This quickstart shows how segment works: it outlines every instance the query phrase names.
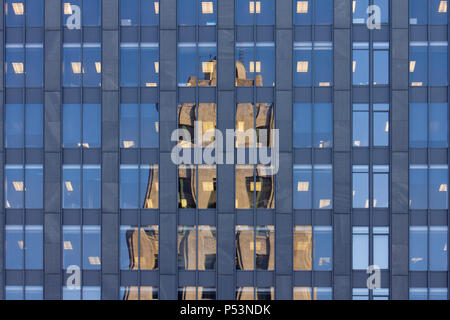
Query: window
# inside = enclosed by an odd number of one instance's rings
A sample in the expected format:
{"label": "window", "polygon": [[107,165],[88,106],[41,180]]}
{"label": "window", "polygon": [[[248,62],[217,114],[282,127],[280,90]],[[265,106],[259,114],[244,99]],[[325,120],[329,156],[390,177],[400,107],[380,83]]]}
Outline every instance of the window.
{"label": "window", "polygon": [[409,300],[447,300],[448,292],[448,288],[419,288],[413,287],[409,289]]}
{"label": "window", "polygon": [[216,208],[216,165],[180,165],[178,168],[178,208],[190,208],[207,209]]}
{"label": "window", "polygon": [[97,148],[101,147],[101,104],[63,104],[63,148]]}
{"label": "window", "polygon": [[293,0],[294,21],[294,25],[309,25],[313,24],[320,25],[328,25],[332,24],[333,18],[333,4],[332,0],[302,0],[304,1]]}
{"label": "window", "polygon": [[178,42],[178,86],[183,87],[208,86],[216,86],[216,61],[217,52],[216,43],[202,42],[198,43],[192,42]]}
{"label": "window", "polygon": [[216,288],[212,287],[190,286],[186,286],[178,288],[178,300],[216,300]]}
{"label": "window", "polygon": [[100,300],[101,298],[101,290],[100,286],[86,286],[71,287],[63,286],[63,300]]}
{"label": "window", "polygon": [[121,87],[157,87],[159,83],[159,43],[146,43],[142,42],[140,43],[121,43],[120,47],[121,79]]}
{"label": "window", "polygon": [[[82,25],[87,27],[100,26],[101,24],[101,0],[62,0],[62,9],[63,23],[67,28],[71,29],[73,24],[75,24],[77,19],[81,19],[80,26]],[[79,27],[75,28],[79,30]]]}
{"label": "window", "polygon": [[366,24],[369,17],[373,15],[373,10],[368,11],[369,6],[374,5],[378,6],[380,9],[380,23],[384,24],[389,22],[389,0],[352,0],[352,4],[353,24]]}
{"label": "window", "polygon": [[447,258],[447,242],[448,226],[411,226],[409,238],[410,248],[410,271],[448,271]]}
{"label": "window", "polygon": [[444,0],[431,0],[427,1],[421,0],[410,0],[410,24],[426,24],[428,23],[434,25],[447,25],[447,7],[448,1]]}
{"label": "window", "polygon": [[[359,226],[357,227],[353,227],[352,231],[353,245],[353,250],[352,258],[354,270],[366,270],[371,265],[377,266],[381,269],[389,269],[389,227],[373,227],[371,235],[369,232],[369,227]],[[368,241],[371,237],[372,241]]]}
{"label": "window", "polygon": [[43,144],[43,108],[42,104],[6,104],[6,108],[5,115],[6,119],[5,124],[5,148],[42,148]]}
{"label": "window", "polygon": [[9,43],[5,45],[5,86],[10,88],[15,87],[21,87],[34,88],[43,87],[43,76],[44,72],[43,63],[43,43],[30,43],[22,44],[24,43],[15,44]]}
{"label": "window", "polygon": [[332,209],[332,170],[331,165],[294,165],[294,193],[294,209]]}
{"label": "window", "polygon": [[38,225],[5,225],[5,237],[6,241],[5,250],[5,268],[8,270],[43,270],[43,227]]}
{"label": "window", "polygon": [[[273,105],[270,103],[257,103],[254,105],[251,103],[237,103],[236,115],[235,132],[236,137],[235,148],[264,147],[273,147],[273,134],[272,130],[274,129],[274,114]],[[238,151],[238,158],[239,156],[239,149]]]}
{"label": "window", "polygon": [[446,148],[448,145],[447,132],[448,128],[447,123],[448,108],[448,103],[410,103],[410,147],[417,148]]}
{"label": "window", "polygon": [[333,63],[332,56],[333,58],[332,44],[329,42],[294,42],[294,86],[317,86],[324,87],[331,86],[333,81],[332,76]]}
{"label": "window", "polygon": [[236,42],[236,50],[235,54],[236,58],[236,86],[262,86],[271,87],[275,86],[275,46],[273,42]]}
{"label": "window", "polygon": [[258,226],[255,228],[252,226],[237,225],[236,228],[236,270],[260,270],[273,271],[275,258],[274,253],[275,248],[274,244],[275,238],[275,231],[274,226]]}
{"label": "window", "polygon": [[41,286],[16,286],[6,285],[5,288],[5,300],[43,300],[43,287]]}
{"label": "window", "polygon": [[100,165],[63,165],[63,209],[99,209],[101,206],[101,174]]}
{"label": "window", "polygon": [[216,226],[198,225],[200,226],[178,226],[177,246],[178,250],[178,270],[215,270],[216,266]]}
{"label": "window", "polygon": [[274,25],[275,19],[275,0],[261,0],[257,1],[243,0],[236,0],[235,4],[236,22],[237,25]]}
{"label": "window", "polygon": [[275,298],[275,292],[274,287],[249,287],[245,286],[247,287],[237,287],[236,290],[236,300],[274,300]]}
{"label": "window", "polygon": [[142,227],[128,226],[120,226],[120,246],[121,270],[157,270],[159,262],[159,248],[158,246],[159,238],[158,226],[146,226]]}
{"label": "window", "polygon": [[332,103],[317,103],[313,104],[309,103],[294,103],[294,147],[299,148],[309,148],[313,146],[315,148],[328,148],[332,147],[333,136],[332,125]]}
{"label": "window", "polygon": [[158,289],[157,287],[147,286],[121,286],[120,289],[120,296],[122,300],[158,300]]}
{"label": "window", "polygon": [[120,165],[120,209],[136,209],[140,208],[147,209],[158,209],[158,194],[159,190],[158,175],[158,165],[150,165],[143,164],[139,165]]}
{"label": "window", "polygon": [[274,174],[272,166],[258,165],[235,165],[235,184],[236,182],[235,205],[236,209],[251,209],[255,208],[274,209],[275,200],[274,193]]}
{"label": "window", "polygon": [[293,300],[332,300],[332,288],[330,287],[294,287],[293,291]]}
{"label": "window", "polygon": [[43,27],[44,23],[44,0],[6,0],[5,5],[4,12],[6,20],[6,27]]}
{"label": "window", "polygon": [[43,208],[43,168],[41,164],[17,165],[6,164],[5,167],[5,208],[10,209],[18,209],[22,208],[31,209],[39,209]]}
{"label": "window", "polygon": [[121,147],[124,148],[158,148],[159,144],[159,105],[155,103],[144,103],[140,104],[121,104],[120,115],[120,125]]}
{"label": "window", "polygon": [[294,230],[294,270],[304,270],[327,271],[332,271],[332,228],[328,226],[296,226]]}
{"label": "window", "polygon": [[448,209],[448,165],[432,165],[428,166],[424,165],[410,165],[410,180],[409,184],[410,196],[409,205],[410,209]]}
{"label": "window", "polygon": [[211,0],[207,1],[201,0],[177,0],[178,20],[178,26],[184,26],[207,25],[207,26],[216,25],[217,15],[217,0]]}
{"label": "window", "polygon": [[[178,148],[191,148],[195,146],[196,139],[201,142],[203,148],[209,148],[214,147],[215,143],[216,116],[216,103],[200,103],[197,105],[194,103],[182,103],[178,105],[177,117],[178,119],[178,128],[181,132],[179,137]],[[196,134],[196,124],[198,127],[198,131]]]}
{"label": "window", "polygon": [[422,42],[412,41],[410,44],[410,50],[409,55],[410,59],[409,64],[409,68],[410,86],[447,86],[448,82],[448,73],[447,69],[448,55],[448,43],[444,41],[438,42],[440,41]]}
{"label": "window", "polygon": [[101,87],[101,47],[100,43],[64,43],[63,48],[63,87]]}
{"label": "window", "polygon": [[387,288],[376,288],[372,290],[370,290],[367,288],[353,288],[352,291],[352,300],[389,300],[389,289]]}
{"label": "window", "polygon": [[369,47],[369,43],[365,42],[353,42],[353,61],[352,65],[353,77],[353,85],[358,86],[362,86],[369,85],[370,80],[369,77],[369,68],[370,64],[369,57],[371,56],[373,66],[372,79],[373,86],[381,85],[385,85],[389,84],[389,43],[385,42],[373,42],[372,51]]}
{"label": "window", "polygon": [[75,225],[65,225],[63,228],[63,267],[66,271],[69,267],[74,266],[84,270],[101,270],[101,233],[100,226],[90,225],[79,226]]}
{"label": "window", "polygon": [[157,26],[159,23],[159,0],[120,0],[120,13],[121,25],[122,27],[135,26]]}
{"label": "window", "polygon": [[[387,208],[389,205],[389,165],[373,165],[372,170],[372,194],[373,198],[372,205],[373,208]],[[369,166],[365,165],[353,165],[353,208],[369,208],[370,201],[369,200]]]}

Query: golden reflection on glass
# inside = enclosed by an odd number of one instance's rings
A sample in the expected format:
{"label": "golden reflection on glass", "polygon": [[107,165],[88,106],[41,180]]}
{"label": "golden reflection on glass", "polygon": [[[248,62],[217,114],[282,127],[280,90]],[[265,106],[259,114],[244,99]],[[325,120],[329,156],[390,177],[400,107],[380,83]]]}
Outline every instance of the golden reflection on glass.
{"label": "golden reflection on glass", "polygon": [[274,300],[274,287],[261,288],[259,287],[257,288],[256,289],[256,295],[257,299],[255,300]]}
{"label": "golden reflection on glass", "polygon": [[249,103],[238,103],[236,111],[236,125],[235,129],[236,135],[236,147],[239,148],[250,147],[254,147],[255,143],[254,118],[254,109],[253,104]]}
{"label": "golden reflection on glass", "polygon": [[158,247],[159,240],[158,225],[153,226],[148,226],[141,228],[132,228],[126,231],[126,240],[130,262],[130,270],[138,270],[140,265],[140,270],[156,270],[158,267],[158,258],[159,254]]}
{"label": "golden reflection on glass", "polygon": [[149,175],[145,197],[143,208],[146,209],[158,209],[159,205],[159,176],[158,165],[151,165],[149,168]]}
{"label": "golden reflection on glass", "polygon": [[256,111],[256,119],[257,147],[273,147],[273,142],[271,138],[271,134],[274,127],[274,118],[273,105],[269,103],[257,103],[255,113]]}
{"label": "golden reflection on glass", "polygon": [[236,300],[254,300],[254,287],[238,287],[236,290]]}
{"label": "golden reflection on glass", "polygon": [[314,295],[312,298],[311,289],[310,287],[294,287],[294,291],[293,300],[314,300],[312,299],[317,300],[317,291],[315,287],[314,289]]}
{"label": "golden reflection on glass", "polygon": [[194,124],[196,117],[196,107],[195,103],[183,103],[182,105],[178,105],[178,129],[184,129],[188,131],[190,135],[190,140],[188,137],[180,135],[178,143],[179,147],[186,148],[192,148],[194,143]]}
{"label": "golden reflection on glass", "polygon": [[236,270],[254,270],[254,261],[255,257],[254,252],[254,228],[251,226],[236,226]]}
{"label": "golden reflection on glass", "polygon": [[202,147],[214,147],[216,123],[216,103],[199,103],[198,106],[194,103],[184,103],[178,106],[178,129],[186,129],[190,135],[190,140],[182,136],[179,137],[179,146],[183,148],[190,148],[194,147],[195,139],[195,133],[194,131],[195,121],[198,121],[199,130],[198,137]]}
{"label": "golden reflection on glass", "polygon": [[198,228],[198,270],[215,270],[216,262],[216,226],[207,226],[199,225]]}
{"label": "golden reflection on glass", "polygon": [[196,251],[197,245],[196,226],[178,226],[178,268],[181,270],[196,270]]}
{"label": "golden reflection on glass", "polygon": [[198,165],[198,190],[199,188],[198,197],[198,208],[201,209],[216,208],[216,165]]}
{"label": "golden reflection on glass", "polygon": [[312,226],[296,226],[294,230],[294,270],[312,270]]}
{"label": "golden reflection on glass", "polygon": [[[193,226],[178,226],[178,253],[179,269],[184,270],[215,270],[216,262],[216,226],[211,226],[201,225],[197,227]],[[198,264],[195,263],[198,258]],[[198,253],[197,250],[197,242],[198,244]]]}
{"label": "golden reflection on glass", "polygon": [[158,290],[156,287],[148,286],[141,286],[140,289],[140,300],[158,300]]}
{"label": "golden reflection on glass", "polygon": [[215,300],[216,298],[216,290],[215,288],[203,287],[198,287],[198,300]]}
{"label": "golden reflection on glass", "polygon": [[261,208],[274,209],[274,177],[273,168],[270,166],[261,165],[257,165],[256,176],[256,189],[255,187],[256,195],[256,207]]}
{"label": "golden reflection on glass", "polygon": [[196,171],[195,166],[191,165],[180,165],[178,168],[178,200],[179,208],[196,208],[196,200],[195,202],[196,196]]}
{"label": "golden reflection on glass", "polygon": [[178,295],[178,300],[215,300],[216,298],[216,289],[214,288],[208,287],[204,287],[198,286],[200,287],[190,286],[184,286],[186,287],[179,288],[178,291],[179,297]]}
{"label": "golden reflection on glass", "polygon": [[254,183],[254,165],[235,165],[235,181],[236,185],[235,204],[236,209],[250,209],[254,207],[254,190],[261,188],[261,183]]}
{"label": "golden reflection on glass", "polygon": [[275,234],[274,230],[274,226],[258,226],[256,229],[256,270],[265,270],[269,271],[274,270],[274,238]]}
{"label": "golden reflection on glass", "polygon": [[123,300],[138,300],[139,296],[139,288],[136,286],[128,286],[124,288],[123,296]]}
{"label": "golden reflection on glass", "polygon": [[185,286],[187,287],[183,287],[178,290],[179,291],[179,295],[178,300],[197,300],[197,296],[196,287],[194,286]]}
{"label": "golden reflection on glass", "polygon": [[[263,86],[263,82],[262,75],[260,74],[255,75],[255,80],[253,79],[247,79],[247,71],[245,65],[240,61],[236,61],[236,83],[235,83],[237,87],[246,86]],[[261,71],[261,61],[256,61],[258,62],[251,61],[249,65],[250,73],[259,72]]]}

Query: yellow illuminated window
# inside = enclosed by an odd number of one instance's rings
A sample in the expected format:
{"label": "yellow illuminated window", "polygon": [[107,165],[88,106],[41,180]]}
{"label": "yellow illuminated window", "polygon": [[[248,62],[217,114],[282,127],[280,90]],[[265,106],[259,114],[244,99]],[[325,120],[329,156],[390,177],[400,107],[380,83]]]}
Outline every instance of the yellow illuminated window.
{"label": "yellow illuminated window", "polygon": [[209,1],[206,1],[202,2],[202,13],[205,14],[212,14],[213,12],[213,2]]}
{"label": "yellow illuminated window", "polygon": [[308,1],[297,1],[297,13],[308,13]]}
{"label": "yellow illuminated window", "polygon": [[100,265],[100,258],[98,257],[88,257],[89,261],[90,264],[93,265]]}
{"label": "yellow illuminated window", "polygon": [[72,13],[72,11],[71,4],[67,2],[65,3],[64,4],[64,14],[67,15],[71,15]]}
{"label": "yellow illuminated window", "polygon": [[412,82],[412,84],[410,85],[415,86],[422,86],[422,82]]}
{"label": "yellow illuminated window", "polygon": [[[261,71],[261,62],[259,61],[253,62],[255,61],[250,61],[249,71],[252,73],[257,72],[255,73],[260,73]],[[255,65],[256,67],[256,72],[255,69]]]}
{"label": "yellow illuminated window", "polygon": [[154,2],[154,8],[155,14],[159,14],[159,2]]}
{"label": "yellow illuminated window", "polygon": [[414,72],[416,64],[416,61],[410,61],[410,66],[409,66],[411,74],[413,72]]}
{"label": "yellow illuminated window", "polygon": [[14,71],[17,74],[23,74],[24,72],[24,64],[20,62],[14,62],[12,63]]}
{"label": "yellow illuminated window", "polygon": [[96,71],[97,73],[101,73],[101,62],[95,62]]}
{"label": "yellow illuminated window", "polygon": [[354,73],[356,69],[356,62],[354,59],[353,64],[353,66],[352,67]]}
{"label": "yellow illuminated window", "polygon": [[[256,191],[259,191],[257,192],[261,191],[262,183],[260,182],[256,182]],[[254,191],[254,182],[251,182],[250,185],[250,191]]]}
{"label": "yellow illuminated window", "polygon": [[330,206],[331,202],[331,200],[329,199],[320,199],[319,204],[319,208],[324,208]]}
{"label": "yellow illuminated window", "polygon": [[447,1],[440,1],[440,2],[438,10],[439,13],[446,13],[447,11]]}
{"label": "yellow illuminated window", "polygon": [[73,248],[71,242],[72,241],[64,241],[64,250],[73,250]]}
{"label": "yellow illuminated window", "polygon": [[298,181],[297,191],[301,192],[305,192],[309,190],[309,182],[307,181],[303,181],[305,182],[300,181],[299,183]]}
{"label": "yellow illuminated window", "polygon": [[252,14],[257,13],[257,14],[261,13],[261,2],[259,1],[250,1],[249,4],[249,12]]}
{"label": "yellow illuminated window", "polygon": [[213,62],[202,62],[202,72],[205,73],[213,73]]}
{"label": "yellow illuminated window", "polygon": [[81,72],[81,62],[72,62],[71,64],[73,73],[76,74],[80,74]]}
{"label": "yellow illuminated window", "polygon": [[66,190],[70,192],[73,191],[73,187],[70,181],[66,181],[65,184]]}
{"label": "yellow illuminated window", "polygon": [[303,73],[308,72],[308,61],[298,61],[297,64],[297,72],[299,73]]}
{"label": "yellow illuminated window", "polygon": [[12,3],[13,10],[16,16],[17,15],[23,15],[24,13],[24,4],[22,3]]}
{"label": "yellow illuminated window", "polygon": [[159,62],[157,61],[154,62],[155,73],[159,73]]}
{"label": "yellow illuminated window", "polygon": [[23,191],[23,182],[21,181],[13,181],[13,184],[15,191]]}
{"label": "yellow illuminated window", "polygon": [[204,182],[202,183],[203,191],[208,192],[212,192],[214,190],[213,183],[214,182]]}

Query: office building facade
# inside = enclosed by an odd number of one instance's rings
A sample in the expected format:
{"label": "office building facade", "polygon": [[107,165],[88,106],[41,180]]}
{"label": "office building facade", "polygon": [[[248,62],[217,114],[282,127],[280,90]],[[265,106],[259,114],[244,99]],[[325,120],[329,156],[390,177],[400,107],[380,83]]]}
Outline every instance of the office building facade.
{"label": "office building facade", "polygon": [[[0,299],[209,300],[255,300],[448,299],[448,170],[449,148],[448,25],[447,1],[435,0],[32,0],[0,0],[1,60],[1,90],[0,253]],[[220,145],[227,147],[223,161],[178,163],[177,159],[217,154]],[[249,157],[268,149],[275,162],[236,163],[239,152]],[[197,132],[211,133],[199,141]],[[233,129],[232,140],[224,133]]]}

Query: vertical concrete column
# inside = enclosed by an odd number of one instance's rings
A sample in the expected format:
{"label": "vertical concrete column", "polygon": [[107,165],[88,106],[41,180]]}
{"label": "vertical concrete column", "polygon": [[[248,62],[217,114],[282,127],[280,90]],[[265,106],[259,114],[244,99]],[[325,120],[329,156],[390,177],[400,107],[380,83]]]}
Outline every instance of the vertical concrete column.
{"label": "vertical concrete column", "polygon": [[159,192],[160,200],[160,251],[159,255],[160,263],[159,267],[160,273],[160,285],[159,298],[162,300],[169,300],[177,299],[177,218],[177,168],[173,163],[171,159],[171,151],[174,145],[171,141],[171,135],[177,126],[177,0],[160,1],[160,107],[160,168],[159,172],[160,186]]}
{"label": "vertical concrete column", "polygon": [[62,299],[62,283],[61,230],[61,165],[62,160],[61,151],[61,107],[62,103],[61,74],[62,31],[61,24],[61,0],[45,0],[45,31],[44,54],[44,299]]}
{"label": "vertical concrete column", "polygon": [[333,299],[351,299],[351,197],[351,96],[351,11],[351,0],[340,0],[334,2],[333,48],[334,52],[333,65],[334,84],[333,91],[333,208]]}
{"label": "vertical concrete column", "polygon": [[[217,224],[217,299],[235,299],[235,288],[234,281],[235,265],[234,261],[235,249],[235,224],[234,213],[235,203],[234,199],[235,195],[235,167],[231,164],[217,165],[217,213],[218,213]],[[217,62],[217,128],[225,135],[226,129],[234,129],[235,125],[235,112],[236,108],[235,85],[235,5],[234,1],[222,0],[218,0],[217,9],[218,18],[217,29],[217,39],[218,43]]]}
{"label": "vertical concrete column", "polygon": [[102,0],[102,7],[102,174],[102,234],[101,238],[102,250],[102,268],[101,272],[102,296],[104,300],[118,299],[120,286],[119,279],[119,263],[120,259],[119,242],[119,162],[119,132],[120,124],[119,120],[120,108],[119,53],[120,30],[119,19],[119,0]]}
{"label": "vertical concrete column", "polygon": [[408,63],[409,57],[409,36],[408,27],[409,13],[408,0],[391,1],[391,64],[391,85],[392,89],[391,122],[391,140],[392,152],[391,156],[392,170],[391,194],[392,198],[391,206],[391,240],[392,244],[391,251],[392,270],[391,275],[391,291],[392,299],[408,299],[408,280],[409,260],[408,256],[409,222],[408,216],[409,202],[409,157],[408,153],[409,141],[409,103],[408,99],[409,75]]}
{"label": "vertical concrete column", "polygon": [[278,173],[275,178],[275,210],[276,214],[275,233],[275,299],[292,299],[293,293],[293,211],[292,203],[293,147],[292,139],[293,117],[293,53],[293,0],[277,0],[276,5],[275,35],[276,53],[275,72],[276,76],[275,97],[275,128],[279,130],[279,153]]}

